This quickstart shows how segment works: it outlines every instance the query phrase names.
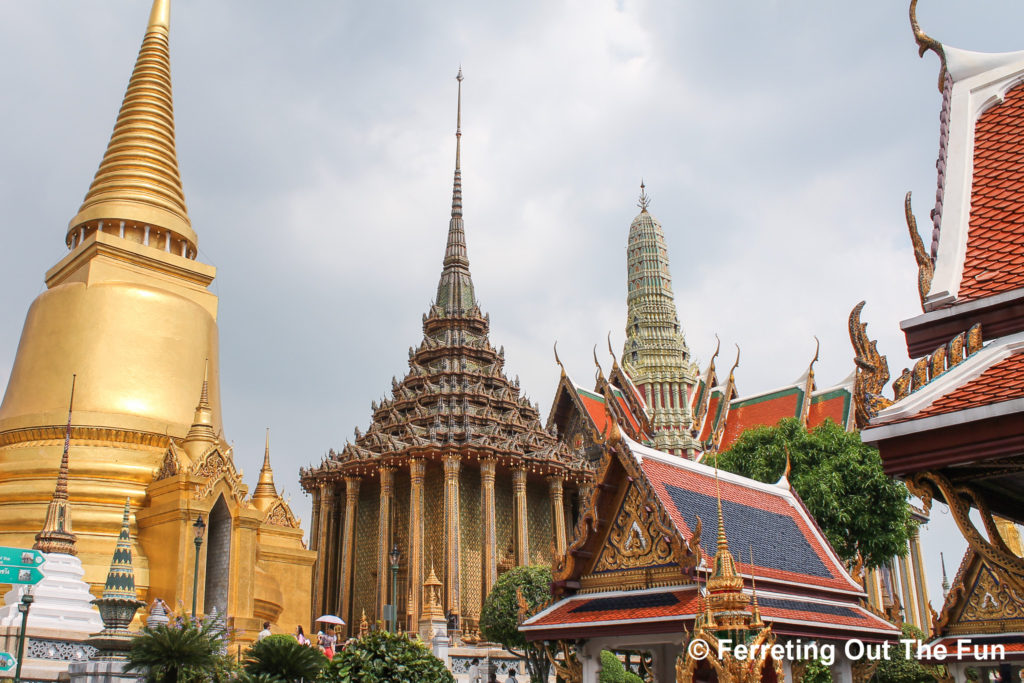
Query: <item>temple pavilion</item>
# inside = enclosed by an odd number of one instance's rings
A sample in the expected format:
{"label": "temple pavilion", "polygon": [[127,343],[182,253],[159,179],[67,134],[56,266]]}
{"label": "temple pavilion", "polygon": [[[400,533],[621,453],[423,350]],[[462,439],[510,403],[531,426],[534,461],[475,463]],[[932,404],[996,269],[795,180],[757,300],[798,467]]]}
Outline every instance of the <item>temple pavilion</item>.
{"label": "temple pavilion", "polygon": [[[664,229],[650,211],[651,200],[641,184],[640,213],[631,221],[627,241],[627,305],[626,336],[621,365],[609,342],[610,367],[607,376],[595,354],[596,378],[592,387],[574,381],[555,352],[561,373],[546,426],[571,448],[580,451],[595,468],[603,455],[602,435],[614,424],[634,441],[673,455],[712,463],[715,453],[726,451],[747,429],[774,425],[784,418],[795,418],[809,431],[829,420],[849,431],[855,429],[854,400],[854,374],[834,385],[818,388],[815,372],[818,348],[804,371],[794,381],[758,394],[739,394],[736,377],[740,359],[739,349],[726,375],[719,377],[717,347],[702,373],[690,356],[678,319]],[[907,554],[862,574],[870,606],[896,620],[909,622],[928,633],[932,624],[920,541],[916,533],[908,542]],[[911,505],[911,512],[922,524],[929,519],[924,509]]]}
{"label": "temple pavilion", "polygon": [[[341,616],[349,625],[358,623],[364,612],[370,621],[386,622],[387,606],[396,605],[398,627],[417,632],[429,597],[422,587],[432,567],[442,584],[439,599],[457,638],[467,645],[479,642],[478,621],[482,603],[501,572],[518,565],[548,564],[566,549],[566,535],[579,494],[592,476],[583,458],[540,424],[538,410],[520,391],[518,379],[509,380],[504,371],[504,348],[494,348],[489,338],[489,318],[480,308],[470,273],[463,217],[461,178],[461,75],[460,69],[453,196],[443,266],[434,301],[423,318],[423,339],[409,351],[409,372],[400,380],[393,379],[389,398],[372,403],[372,423],[365,433],[356,428],[354,441],[300,474],[301,485],[313,498],[312,548],[319,552],[313,584],[313,618],[326,611]],[[390,554],[397,550],[397,594],[393,596]]]}
{"label": "temple pavilion", "polygon": [[964,680],[969,667],[976,668],[983,681],[996,669],[1004,681],[1013,679],[1024,662],[1024,563],[1017,524],[1024,522],[1024,142],[1024,52],[989,54],[945,46],[922,31],[915,17],[916,0],[910,7],[911,26],[921,54],[932,50],[940,60],[939,88],[941,95],[936,204],[931,212],[931,241],[927,247],[918,231],[909,193],[906,198],[906,220],[916,259],[922,313],[901,322],[910,356],[918,360],[893,381],[891,397],[884,395],[890,369],[861,322],[863,302],[851,313],[850,330],[858,366],[855,388],[856,412],[863,440],[878,447],[887,473],[901,478],[929,505],[933,499],[946,503],[969,547],[934,627],[938,643],[951,644],[962,638],[977,646],[1002,647],[1001,657],[962,656],[948,666],[951,679]]}

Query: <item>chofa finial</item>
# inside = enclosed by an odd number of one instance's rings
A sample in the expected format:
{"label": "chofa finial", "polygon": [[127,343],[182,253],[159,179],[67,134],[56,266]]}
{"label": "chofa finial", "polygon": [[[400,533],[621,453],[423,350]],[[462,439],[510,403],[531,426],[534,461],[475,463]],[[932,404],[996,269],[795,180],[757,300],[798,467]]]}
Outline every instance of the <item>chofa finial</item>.
{"label": "chofa finial", "polygon": [[943,91],[945,79],[947,72],[947,62],[943,46],[940,42],[930,37],[922,31],[916,17],[916,8],[918,0],[911,0],[909,12],[911,27],[917,44],[919,48],[919,56],[923,57],[925,52],[930,50],[936,53],[940,60],[940,71],[938,79],[938,88],[941,93]]}

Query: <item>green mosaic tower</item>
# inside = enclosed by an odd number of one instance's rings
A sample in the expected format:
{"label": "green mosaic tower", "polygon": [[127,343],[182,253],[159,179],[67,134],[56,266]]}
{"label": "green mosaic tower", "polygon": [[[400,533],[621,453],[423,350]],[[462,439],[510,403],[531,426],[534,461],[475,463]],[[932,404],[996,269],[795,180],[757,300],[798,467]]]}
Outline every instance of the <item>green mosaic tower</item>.
{"label": "green mosaic tower", "polygon": [[697,381],[698,368],[691,360],[677,314],[671,282],[667,250],[662,225],[647,211],[650,201],[641,183],[640,214],[635,217],[630,227],[627,246],[627,314],[626,339],[623,352],[624,368],[643,395],[654,433],[654,446],[660,450],[676,455],[693,457],[700,447],[691,432],[693,421],[690,405],[690,397]]}

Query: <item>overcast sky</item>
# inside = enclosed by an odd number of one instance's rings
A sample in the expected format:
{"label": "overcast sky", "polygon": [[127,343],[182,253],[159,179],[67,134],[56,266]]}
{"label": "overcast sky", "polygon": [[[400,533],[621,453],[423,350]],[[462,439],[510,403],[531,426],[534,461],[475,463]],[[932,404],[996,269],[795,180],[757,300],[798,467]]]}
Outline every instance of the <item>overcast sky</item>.
{"label": "overcast sky", "polygon": [[[493,343],[506,348],[507,370],[547,415],[558,377],[552,342],[576,380],[587,385],[594,374],[590,348],[611,333],[620,350],[625,318],[625,243],[642,177],[666,233],[679,315],[692,353],[704,365],[719,334],[726,364],[740,344],[739,391],[745,395],[789,384],[803,372],[820,337],[819,388],[839,382],[853,370],[846,318],[857,301],[868,300],[863,316],[895,376],[908,363],[898,321],[919,314],[915,264],[903,217],[903,194],[912,189],[920,225],[934,204],[940,98],[934,54],[918,60],[903,1],[837,3],[788,0],[730,3],[665,0],[533,0],[510,3],[174,0],[171,39],[178,149],[184,187],[202,261],[217,266],[224,425],[251,486],[259,469],[265,426],[270,427],[276,481],[307,522],[310,504],[297,484],[297,472],[369,425],[370,402],[388,393],[392,375],[402,376],[439,275],[449,212],[454,145],[456,70],[463,65],[463,187],[469,257],[480,303],[491,316]],[[149,0],[0,0],[0,203],[5,237],[0,262],[0,378],[8,377],[27,307],[44,288],[43,273],[66,253],[63,238],[103,154],[148,18]],[[1023,49],[1024,5],[1006,0],[924,0],[918,14],[923,30],[948,45],[987,52]],[[940,608],[938,552],[953,573],[965,546],[946,512],[937,512],[924,537],[932,602]]]}

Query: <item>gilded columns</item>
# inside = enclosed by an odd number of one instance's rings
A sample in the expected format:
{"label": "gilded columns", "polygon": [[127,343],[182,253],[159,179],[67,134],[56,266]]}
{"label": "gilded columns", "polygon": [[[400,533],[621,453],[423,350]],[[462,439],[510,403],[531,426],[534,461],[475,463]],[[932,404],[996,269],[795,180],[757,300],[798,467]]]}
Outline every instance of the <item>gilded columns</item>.
{"label": "gilded columns", "polygon": [[389,555],[391,548],[391,517],[393,490],[393,478],[394,470],[392,466],[384,465],[379,468],[380,478],[380,487],[378,527],[377,595],[376,618],[383,619],[384,605],[389,603],[387,599],[390,580],[390,562]]}
{"label": "gilded columns", "polygon": [[494,460],[480,460],[481,486],[481,499],[483,527],[483,596],[486,600],[497,579],[496,547],[495,504],[494,488],[496,464]]}
{"label": "gilded columns", "polygon": [[409,461],[410,478],[409,533],[408,565],[409,569],[408,588],[408,628],[414,632],[418,626],[421,609],[422,587],[424,581],[423,572],[424,508],[424,489],[425,461],[421,458],[414,458]]}
{"label": "gilded columns", "polygon": [[[317,491],[318,503],[317,515],[318,521],[317,526],[316,549],[318,553],[315,571],[315,579],[313,600],[314,604],[313,611],[315,612],[323,610],[325,597],[324,593],[326,565],[329,558],[327,551],[327,521],[329,517],[328,503],[329,499],[329,485],[325,482],[320,482]],[[316,619],[313,615],[310,619]]]}
{"label": "gilded columns", "polygon": [[341,555],[341,583],[339,589],[340,613],[350,629],[353,620],[351,613],[351,599],[355,546],[355,530],[358,506],[360,478],[352,476],[345,476],[345,482],[346,486],[345,509]]}
{"label": "gilded columns", "polygon": [[514,505],[516,544],[515,542],[516,564],[520,566],[529,564],[529,543],[527,513],[526,478],[526,469],[520,466],[513,469],[513,483]]}
{"label": "gilded columns", "polygon": [[566,546],[565,514],[563,498],[563,478],[557,475],[549,477],[549,486],[552,511],[552,528],[554,536],[553,540],[556,558],[565,554]]}
{"label": "gilded columns", "polygon": [[444,457],[444,501],[446,560],[446,606],[448,613],[461,614],[460,553],[461,540],[459,475],[461,468],[461,461],[458,455]]}
{"label": "gilded columns", "polygon": [[930,631],[929,604],[927,592],[927,586],[918,532],[916,528],[910,540],[911,567],[914,573],[917,590],[916,598],[923,625],[922,629],[927,635]]}

